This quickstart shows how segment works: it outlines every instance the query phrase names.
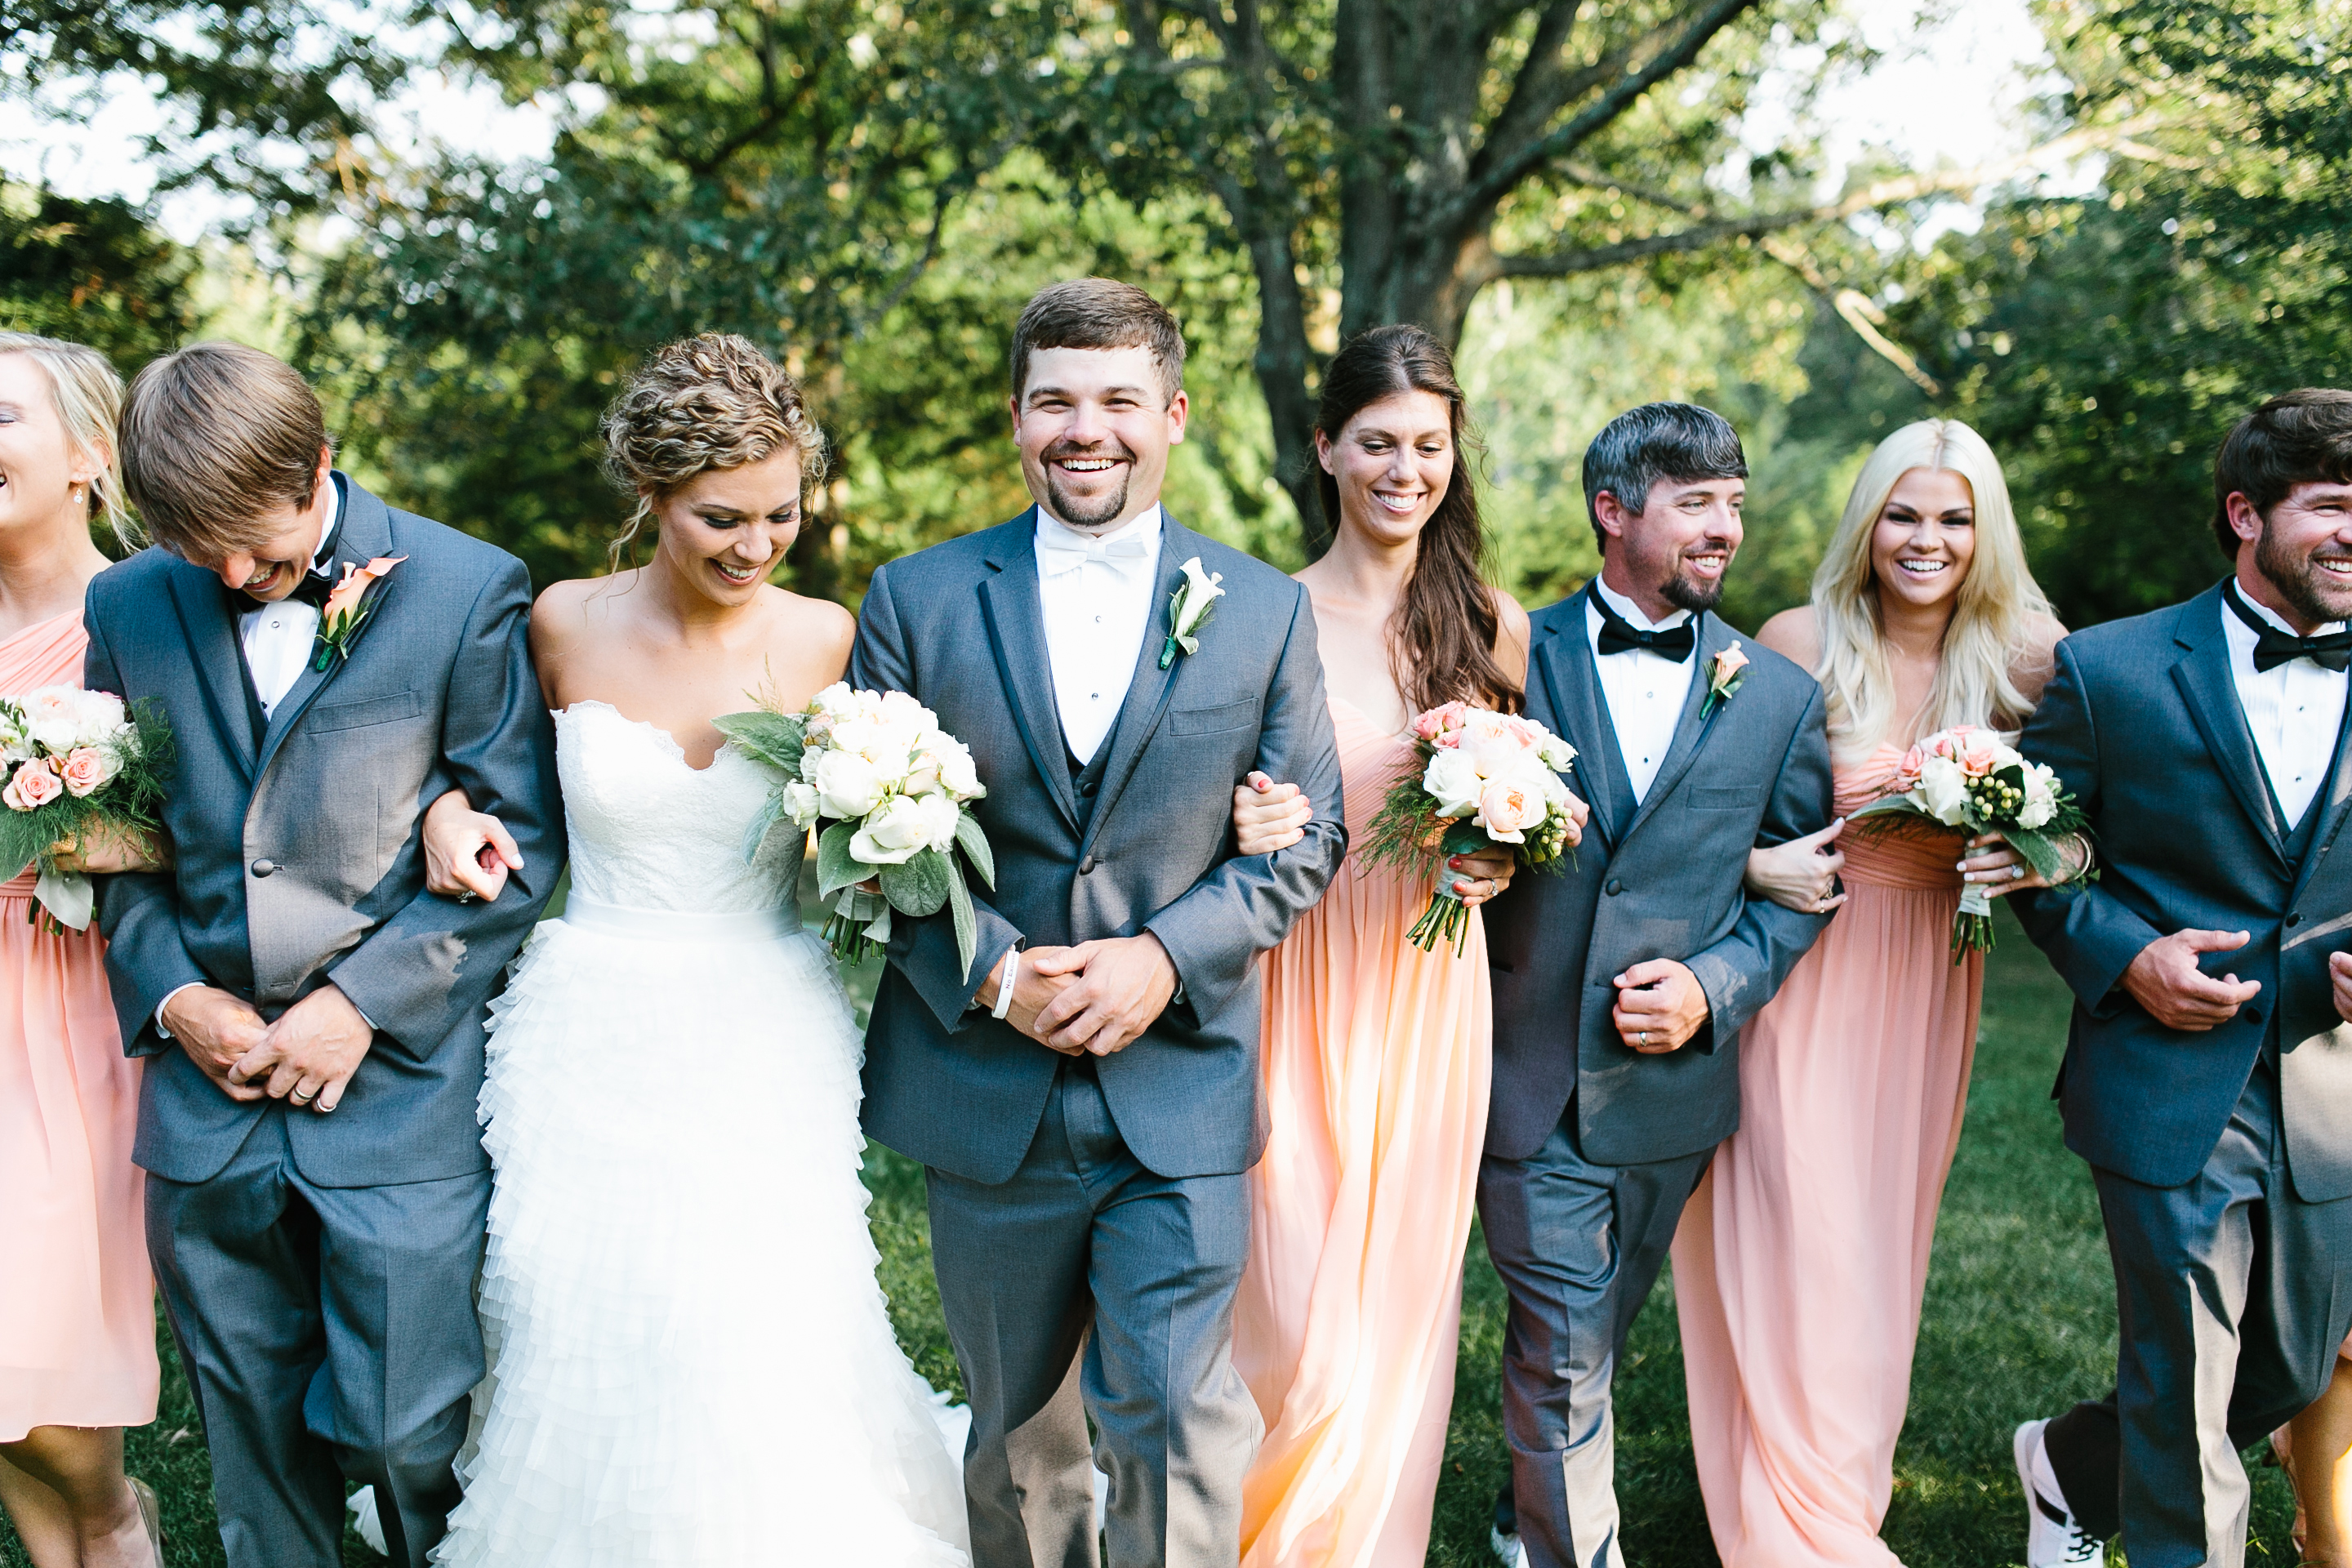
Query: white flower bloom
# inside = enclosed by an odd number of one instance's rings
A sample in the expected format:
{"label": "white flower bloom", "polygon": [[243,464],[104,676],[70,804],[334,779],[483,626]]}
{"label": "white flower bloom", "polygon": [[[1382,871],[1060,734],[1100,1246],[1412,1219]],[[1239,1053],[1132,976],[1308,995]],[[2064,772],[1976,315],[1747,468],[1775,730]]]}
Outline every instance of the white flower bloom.
{"label": "white flower bloom", "polygon": [[1172,629],[1174,635],[1181,639],[1191,636],[1205,616],[1214,599],[1223,596],[1226,591],[1221,587],[1222,574],[1205,573],[1197,555],[1183,563],[1181,568],[1187,582],[1181,595]]}
{"label": "white flower bloom", "polygon": [[1566,772],[1571,765],[1577,753],[1572,746],[1559,736],[1547,734],[1538,743],[1538,754],[1546,768],[1556,774]]}
{"label": "white flower bloom", "polygon": [[944,852],[954,844],[957,826],[961,815],[961,807],[950,795],[943,792],[935,792],[913,797],[923,814],[927,828],[926,846]]}
{"label": "white flower bloom", "polygon": [[903,864],[928,846],[931,824],[920,800],[900,795],[890,799],[870,816],[853,836],[849,853],[857,861],[869,867]]}
{"label": "white flower bloom", "polygon": [[2048,823],[2055,814],[2057,800],[2057,784],[2054,771],[2046,766],[2029,764],[2025,768],[2024,784],[2025,800],[2018,814],[2019,826],[2030,829],[2040,828]]}
{"label": "white flower bloom", "polygon": [[882,797],[885,786],[883,778],[872,763],[854,751],[826,750],[820,754],[814,784],[819,796],[822,816],[843,820],[855,820],[872,811]]}
{"label": "white flower bloom", "polygon": [[961,802],[983,797],[988,794],[977,775],[976,768],[968,747],[961,742],[942,737],[948,743],[938,750],[941,785]]}
{"label": "white flower bloom", "polygon": [[1964,822],[1967,801],[1967,775],[1957,760],[1931,755],[1923,767],[1918,794],[1928,813],[1938,821],[1949,826],[1961,826]]}
{"label": "white flower bloom", "polygon": [[100,691],[84,690],[77,693],[76,700],[80,726],[80,738],[83,744],[95,745],[115,741],[127,725],[127,711],[122,699],[115,694]]}
{"label": "white flower bloom", "polygon": [[56,686],[37,689],[23,700],[26,733],[46,752],[61,754],[82,742],[79,689]]}
{"label": "white flower bloom", "polygon": [[1456,748],[1438,751],[1427,764],[1423,782],[1424,790],[1433,798],[1438,815],[1452,817],[1469,817],[1476,813],[1483,783],[1471,758]]}
{"label": "white flower bloom", "polygon": [[785,810],[797,826],[804,830],[813,825],[822,815],[819,793],[811,784],[796,781],[785,784],[783,794]]}

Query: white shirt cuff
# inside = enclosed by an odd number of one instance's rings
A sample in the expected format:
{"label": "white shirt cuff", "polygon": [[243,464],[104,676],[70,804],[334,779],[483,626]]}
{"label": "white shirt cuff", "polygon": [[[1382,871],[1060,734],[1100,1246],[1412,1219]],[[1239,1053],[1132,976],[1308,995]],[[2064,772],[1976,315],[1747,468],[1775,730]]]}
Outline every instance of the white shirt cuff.
{"label": "white shirt cuff", "polygon": [[160,1038],[169,1041],[174,1037],[164,1025],[163,1013],[171,1000],[189,989],[199,988],[203,983],[189,983],[175,988],[160,1002],[154,1013],[154,1027]]}

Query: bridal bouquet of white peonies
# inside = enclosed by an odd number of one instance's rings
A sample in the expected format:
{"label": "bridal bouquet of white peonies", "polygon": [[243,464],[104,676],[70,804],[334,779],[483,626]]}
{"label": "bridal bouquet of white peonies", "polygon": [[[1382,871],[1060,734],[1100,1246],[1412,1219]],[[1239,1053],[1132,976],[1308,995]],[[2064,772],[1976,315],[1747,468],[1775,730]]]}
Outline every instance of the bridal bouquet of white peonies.
{"label": "bridal bouquet of white peonies", "polygon": [[[2087,851],[2078,868],[2063,847],[2068,839],[2084,835],[2087,819],[2050,767],[2031,763],[1990,731],[1964,725],[1939,731],[1916,742],[1903,758],[1885,795],[1853,814],[1855,819],[1919,817],[1973,836],[1997,832],[2049,885],[2060,886],[2096,876]],[[1983,883],[1965,883],[1950,943],[1956,964],[1969,952],[1990,952],[1995,941],[1989,892]]]}
{"label": "bridal bouquet of white peonies", "polygon": [[968,978],[978,931],[961,854],[985,887],[993,888],[993,853],[965,803],[985,796],[968,748],[940,729],[935,713],[904,692],[858,691],[836,681],[793,714],[767,708],[718,718],[714,725],[748,754],[782,774],[766,807],[751,825],[745,855],[754,857],[776,823],[788,820],[803,834],[816,827],[819,897],[833,903],[824,935],[836,954],[854,963],[877,952],[889,939],[893,911],[920,918],[950,909],[961,963]]}
{"label": "bridal bouquet of white peonies", "polygon": [[[1418,769],[1399,775],[1368,828],[1363,852],[1369,863],[1406,869],[1500,844],[1513,846],[1523,864],[1554,873],[1565,849],[1575,796],[1560,777],[1577,755],[1572,746],[1535,721],[1455,702],[1421,713],[1412,722]],[[1444,941],[1464,952],[1469,912],[1445,876],[1438,876],[1428,908],[1408,934],[1424,952]]]}
{"label": "bridal bouquet of white peonies", "polygon": [[93,836],[110,836],[135,842],[151,841],[159,829],[172,759],[172,734],[152,700],[132,710],[118,695],[62,685],[39,689],[18,698],[0,698],[0,768],[5,778],[0,799],[0,880],[12,879],[30,865],[38,865],[36,901],[59,925],[83,931],[90,919],[95,893],[87,876],[58,869],[58,856],[80,849]]}

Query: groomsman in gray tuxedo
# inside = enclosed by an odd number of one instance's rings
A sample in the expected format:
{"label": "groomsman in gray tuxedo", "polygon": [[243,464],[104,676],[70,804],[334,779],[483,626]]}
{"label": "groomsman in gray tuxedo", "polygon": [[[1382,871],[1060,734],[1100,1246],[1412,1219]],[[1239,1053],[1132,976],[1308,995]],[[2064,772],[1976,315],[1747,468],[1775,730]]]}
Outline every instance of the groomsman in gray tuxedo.
{"label": "groomsman in gray tuxedo", "polygon": [[[527,654],[528,579],[519,561],[439,524],[389,508],[332,467],[318,401],[293,370],[260,351],[215,342],[152,363],[131,386],[121,426],[126,489],[157,544],[97,576],[87,592],[87,686],[158,703],[176,736],[177,771],[164,818],[175,861],[163,872],[107,879],[100,915],[125,1050],[147,1062],[133,1157],[149,1173],[146,1225],[157,1278],[204,1425],[223,1541],[231,1568],[331,1568],[341,1563],[345,1479],[372,1484],[393,1561],[422,1568],[459,1495],[453,1466],[484,1358],[472,1298],[490,1182],[475,1112],[483,1077],[485,1005],[550,893],[564,859],[551,730]],[[523,853],[520,897],[464,905],[427,894],[420,827],[425,806],[454,786],[504,822]]]}
{"label": "groomsman in gray tuxedo", "polygon": [[1680,1215],[1717,1144],[1738,1126],[1738,1030],[1769,1000],[1827,922],[1742,894],[1748,851],[1814,833],[1830,820],[1832,789],[1822,694],[1810,674],[1765,648],[1746,644],[1711,613],[1740,540],[1746,468],[1737,433],[1716,413],[1664,402],[1620,415],[1594,438],[1583,459],[1583,487],[1603,560],[1602,573],[1570,599],[1535,614],[1526,710],[1578,748],[1570,782],[1592,808],[1580,847],[1564,876],[1518,876],[1486,916],[1494,1000],[1494,1080],[1478,1201],[1487,1246],[1509,1294],[1503,1399],[1514,1474],[1497,1526],[1507,1548],[1511,1521],[1532,1568],[1622,1568],[1614,1480],[1612,1379],[1632,1322],[1661,1268]]}
{"label": "groomsman in gray tuxedo", "polygon": [[[1034,506],[1013,521],[889,563],[872,579],[852,658],[852,685],[912,692],[971,748],[988,793],[973,808],[995,851],[995,889],[977,889],[978,955],[967,973],[948,915],[907,923],[894,939],[868,1030],[864,1117],[868,1134],[927,1165],[933,1255],[948,1324],[972,1400],[965,1485],[977,1568],[1091,1568],[1097,1557],[1088,1450],[1111,1480],[1105,1535],[1115,1568],[1217,1568],[1237,1563],[1242,1479],[1261,1432],[1254,1401],[1230,1361],[1232,1310],[1250,1230],[1244,1173],[1260,1154],[1258,957],[1320,896],[1345,847],[1339,766],[1307,598],[1301,585],[1255,560],[1186,530],[1158,504],[1171,447],[1184,436],[1183,345],[1175,320],[1139,289],[1088,279],[1042,290],[1019,320],[1012,354],[1013,427]],[[1233,787],[1254,769],[1300,784],[1315,808],[1302,842],[1266,857],[1237,857],[1228,817]]]}
{"label": "groomsman in gray tuxedo", "polygon": [[2103,870],[2095,884],[2021,895],[2013,905],[2077,999],[2057,1089],[2068,1145],[2093,1167],[2116,1280],[2120,1332],[2116,1387],[2106,1398],[2018,1428],[2014,1452],[2030,1508],[2029,1564],[2091,1562],[2119,1530],[2134,1568],[2238,1567],[2244,1556],[2251,1490],[2237,1453],[2287,1421],[2326,1389],[2352,1320],[2352,854],[2332,855],[2352,804],[2346,715],[2352,607],[2352,391],[2305,389],[2269,401],[2233,427],[2216,459],[2214,531],[2233,574],[2188,604],[2077,632],[2058,645],[2056,671],[2021,742],[2027,756],[2054,768],[2088,813]]}

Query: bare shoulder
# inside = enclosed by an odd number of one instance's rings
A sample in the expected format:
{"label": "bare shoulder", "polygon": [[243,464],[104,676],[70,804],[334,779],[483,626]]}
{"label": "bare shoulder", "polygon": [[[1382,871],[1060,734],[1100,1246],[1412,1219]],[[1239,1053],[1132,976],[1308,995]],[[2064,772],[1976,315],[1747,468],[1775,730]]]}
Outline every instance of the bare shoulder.
{"label": "bare shoulder", "polygon": [[2024,638],[2010,672],[2011,679],[2027,700],[2038,703],[2044,688],[2055,671],[2056,646],[2067,634],[2067,628],[2053,616],[2039,613],[2031,618]]}
{"label": "bare shoulder", "polygon": [[1813,607],[1809,604],[1785,610],[1769,618],[1756,636],[1758,643],[1786,658],[1809,673],[1818,666],[1821,649],[1819,629]]}
{"label": "bare shoulder", "polygon": [[1515,679],[1525,682],[1531,643],[1531,624],[1529,615],[1512,595],[1499,588],[1489,586],[1489,591],[1498,619],[1497,633],[1492,653]]}
{"label": "bare shoulder", "polygon": [[845,607],[832,601],[771,587],[764,591],[771,600],[772,613],[766,642],[770,667],[780,674],[787,670],[795,672],[802,681],[813,680],[812,692],[832,683],[847,672],[857,621]]}

